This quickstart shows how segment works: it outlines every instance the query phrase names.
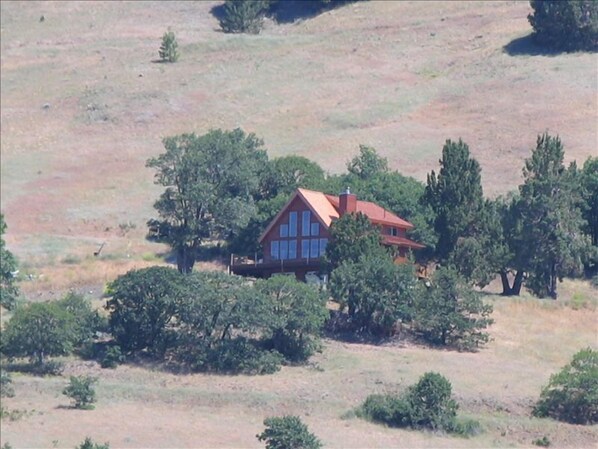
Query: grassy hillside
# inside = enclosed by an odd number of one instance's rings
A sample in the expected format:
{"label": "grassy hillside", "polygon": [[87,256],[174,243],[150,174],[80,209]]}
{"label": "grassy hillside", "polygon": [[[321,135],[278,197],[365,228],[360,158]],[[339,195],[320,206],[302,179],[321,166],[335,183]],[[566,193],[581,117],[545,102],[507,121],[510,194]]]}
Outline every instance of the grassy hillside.
{"label": "grassy hillside", "polygon": [[[582,161],[597,150],[596,56],[589,54],[530,55],[518,39],[529,33],[527,2],[358,2],[297,23],[278,25],[269,22],[260,36],[222,34],[209,10],[220,2],[1,2],[1,201],[8,225],[7,245],[28,265],[25,270],[50,269],[64,260],[87,260],[103,241],[107,242],[103,255],[126,262],[160,250],[142,239],[158,190],[152,183],[152,172],[144,167],[145,159],[162,152],[161,137],[183,132],[239,127],[263,137],[271,156],[295,153],[314,159],[332,172],[340,171],[361,142],[374,146],[390,161],[392,167],[422,180],[429,170],[436,167],[444,139],[463,137],[482,166],[485,191],[492,195],[514,188],[519,182],[522,164],[540,132],[559,133],[566,147],[566,159]],[[171,26],[180,43],[181,59],[176,65],[155,63],[162,33]]]}

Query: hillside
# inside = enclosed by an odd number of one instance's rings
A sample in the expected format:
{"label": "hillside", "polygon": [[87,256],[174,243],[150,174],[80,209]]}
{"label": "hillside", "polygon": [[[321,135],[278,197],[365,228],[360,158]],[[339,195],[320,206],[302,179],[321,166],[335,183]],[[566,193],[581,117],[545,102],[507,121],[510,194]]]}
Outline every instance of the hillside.
{"label": "hillside", "polygon": [[[486,194],[504,193],[519,183],[523,159],[528,155],[538,133],[548,130],[563,137],[567,159],[582,161],[597,150],[596,55],[587,54],[526,54],[525,42],[518,39],[529,33],[527,2],[359,2],[295,23],[277,25],[269,21],[260,36],[225,35],[209,10],[220,2],[42,2],[1,2],[1,201],[8,225],[7,243],[30,271],[60,262],[86,262],[102,242],[108,242],[103,253],[113,261],[141,260],[162,249],[144,241],[145,221],[153,215],[152,204],[159,191],[152,183],[153,173],[144,166],[147,158],[162,152],[161,137],[184,132],[240,127],[263,138],[271,156],[296,153],[313,159],[332,172],[340,171],[361,142],[374,146],[399,171],[424,181],[426,172],[436,167],[444,139],[463,137],[482,166]],[[161,35],[169,26],[176,33],[182,54],[179,63],[155,63]]]}

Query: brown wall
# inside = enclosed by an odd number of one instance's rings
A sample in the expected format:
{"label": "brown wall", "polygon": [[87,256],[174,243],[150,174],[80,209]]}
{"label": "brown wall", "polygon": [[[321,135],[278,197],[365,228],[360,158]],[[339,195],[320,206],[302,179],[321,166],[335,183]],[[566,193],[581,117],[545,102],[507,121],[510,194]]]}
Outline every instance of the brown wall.
{"label": "brown wall", "polygon": [[[301,251],[302,241],[305,237],[307,239],[316,238],[316,236],[312,236],[302,237],[302,212],[309,209],[298,195],[287,208],[284,213],[280,216],[275,224],[265,237],[262,243],[264,258],[264,262],[269,262],[273,260],[270,253],[271,247],[271,242],[274,240],[297,240],[297,259],[301,259]],[[297,213],[297,237],[280,237],[280,224],[289,224],[289,212],[296,211]],[[322,223],[321,224],[312,211],[311,216],[311,223],[320,223],[318,238],[329,238],[329,233]]]}

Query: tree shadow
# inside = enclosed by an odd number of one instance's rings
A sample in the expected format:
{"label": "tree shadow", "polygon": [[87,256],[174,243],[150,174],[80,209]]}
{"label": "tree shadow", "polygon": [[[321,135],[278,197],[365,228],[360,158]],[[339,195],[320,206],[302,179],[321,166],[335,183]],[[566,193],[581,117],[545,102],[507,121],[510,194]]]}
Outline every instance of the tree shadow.
{"label": "tree shadow", "polygon": [[511,56],[557,56],[564,53],[568,53],[564,50],[555,50],[540,46],[535,43],[533,39],[533,33],[525,36],[514,39],[503,47],[504,52]]}

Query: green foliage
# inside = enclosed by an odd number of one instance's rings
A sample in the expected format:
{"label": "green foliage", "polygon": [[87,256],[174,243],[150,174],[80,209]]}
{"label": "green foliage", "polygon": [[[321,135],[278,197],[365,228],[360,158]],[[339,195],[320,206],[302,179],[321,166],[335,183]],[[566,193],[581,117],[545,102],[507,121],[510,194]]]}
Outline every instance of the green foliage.
{"label": "green foliage", "polygon": [[166,188],[154,205],[161,219],[149,221],[150,235],[159,240],[172,246],[176,254],[178,270],[185,274],[191,272],[200,246],[205,240],[229,239],[245,227],[256,214],[255,200],[259,195],[260,175],[267,163],[267,154],[262,148],[263,142],[253,134],[246,135],[241,129],[231,131],[213,130],[204,135],[186,134],[164,138],[165,153],[148,161],[147,166],[156,169],[156,183]]}
{"label": "green foliage", "polygon": [[74,317],[56,303],[31,303],[16,309],[14,314],[8,322],[2,334],[2,350],[6,355],[16,357],[28,357],[39,366],[43,365],[47,356],[54,356],[67,354],[71,352],[79,337],[77,324]]}
{"label": "green foliage", "polygon": [[133,270],[119,277],[108,286],[108,293],[111,297],[106,304],[106,309],[110,312],[109,323],[112,333],[119,346],[126,351],[137,351],[148,349],[152,352],[164,352],[170,343],[172,322],[177,310],[177,304],[181,301],[183,277],[175,269],[164,267],[151,267],[145,269]]}
{"label": "green foliage", "polygon": [[[449,381],[438,373],[429,372],[422,375],[417,384],[410,386],[401,396],[391,395],[370,395],[362,405],[358,414],[371,421],[383,423],[392,427],[409,427],[417,429],[427,429],[463,433],[465,429],[457,425],[456,414],[459,405],[452,399],[452,387]],[[471,422],[466,426],[473,428],[475,423]]]}
{"label": "green foliage", "polygon": [[164,33],[159,51],[159,55],[160,59],[164,62],[168,62],[173,63],[177,61],[179,57],[178,48],[178,44],[174,32],[170,31]]}
{"label": "green foliage", "polygon": [[592,253],[585,264],[586,274],[591,276],[593,274],[598,276],[598,157],[590,157],[585,162],[580,174],[580,185],[582,202],[581,207],[582,211],[582,215],[586,222],[583,226],[584,233],[589,236],[592,244]]}
{"label": "green foliage", "polygon": [[116,345],[117,346],[111,346],[107,348],[103,358],[100,363],[102,368],[111,368],[111,369],[115,368],[120,364],[124,362],[126,358],[122,353],[120,346]]}
{"label": "green foliage", "polygon": [[4,215],[0,213],[0,306],[10,310],[15,308],[19,292],[13,273],[17,271],[17,261],[13,255],[5,246],[4,236],[7,226],[4,220]]}
{"label": "green foliage", "polygon": [[325,172],[318,164],[302,156],[291,155],[276,158],[271,160],[268,164],[262,175],[261,184],[261,189],[262,199],[270,199],[282,194],[291,195],[298,187],[317,190],[321,189],[325,183]]}
{"label": "green foliage", "polygon": [[571,51],[582,50],[594,51],[598,50],[598,3],[594,0],[531,0],[530,4],[533,10],[532,14],[528,15],[528,19],[534,30],[533,37],[537,43],[550,49]]}
{"label": "green foliage", "polygon": [[0,397],[14,397],[15,393],[14,388],[12,384],[12,378],[10,374],[4,370],[5,369],[0,368]]}
{"label": "green foliage", "polygon": [[461,238],[476,236],[476,226],[480,220],[480,216],[484,203],[481,182],[481,170],[479,164],[475,159],[471,158],[468,145],[461,140],[457,142],[447,140],[442,151],[441,168],[438,175],[433,171],[428,175],[425,193],[425,201],[433,210],[435,214],[434,228],[438,236],[438,242],[436,250],[438,260],[442,263],[447,263]]}
{"label": "green foliage", "polygon": [[343,263],[331,273],[330,290],[333,297],[340,302],[342,309],[347,308],[351,322],[358,331],[365,332],[380,336],[386,336],[391,335],[397,320],[410,321],[415,297],[417,279],[414,265],[410,263],[402,264],[395,264],[389,255],[383,252],[363,255],[357,262],[348,261]]}
{"label": "green foliage", "polygon": [[282,276],[274,276],[269,279],[256,281],[255,288],[257,293],[265,296],[270,303],[273,311],[272,321],[268,325],[268,342],[272,348],[280,353],[288,360],[294,362],[305,362],[319,347],[319,334],[328,316],[326,305],[326,296],[313,286],[297,281],[294,277]]}
{"label": "green foliage", "polygon": [[107,326],[105,319],[100,316],[96,310],[93,310],[90,300],[79,294],[73,292],[69,292],[61,299],[56,302],[57,306],[69,313],[73,318],[75,323],[76,341],[75,345],[79,345],[93,338],[97,332],[106,330]]}
{"label": "green foliage", "polygon": [[90,437],[86,437],[84,441],[74,449],[110,449],[109,443],[107,441],[103,444],[98,443],[94,443],[92,439]]}
{"label": "green foliage", "polygon": [[296,416],[285,416],[281,417],[272,417],[264,419],[264,424],[266,428],[262,433],[256,436],[259,441],[265,441],[266,445],[266,449],[320,449],[322,445],[318,438],[313,434],[309,430],[305,424],[301,422],[300,418]]}
{"label": "green foliage", "polygon": [[548,385],[544,387],[533,411],[534,415],[540,417],[548,417],[575,424],[593,424],[598,423],[598,351],[587,348],[576,353],[570,364],[566,365],[560,372],[551,376]]}
{"label": "green foliage", "polygon": [[263,26],[264,17],[270,5],[270,0],[226,0],[224,6],[224,12],[223,16],[220,20],[220,26],[225,33],[238,33],[259,34]]}
{"label": "green foliage", "polygon": [[374,148],[364,145],[360,145],[359,148],[360,153],[359,156],[355,156],[347,165],[347,169],[349,173],[354,175],[361,179],[371,179],[380,174],[387,173],[389,172],[387,159],[379,156]]}
{"label": "green foliage", "polygon": [[351,214],[344,215],[334,222],[332,224],[329,229],[330,237],[323,260],[323,264],[330,273],[344,262],[357,262],[362,256],[382,251],[381,240],[382,238],[379,229],[373,225],[363,213]]}
{"label": "green foliage", "polygon": [[561,140],[546,133],[538,137],[536,146],[530,158],[526,159],[523,171],[524,182],[519,188],[521,200],[518,210],[522,227],[521,245],[528,256],[526,269],[530,276],[525,285],[537,296],[557,299],[557,280],[562,280],[563,276],[581,273],[584,259],[588,256],[591,246],[589,239],[582,231],[584,223],[579,206],[581,202],[579,183],[579,175],[574,163],[566,170],[563,163],[564,151]]}
{"label": "green foliage", "polygon": [[283,360],[283,356],[276,351],[265,351],[260,349],[256,344],[242,337],[232,339],[226,339],[217,341],[205,352],[196,361],[194,368],[204,371],[213,371],[218,373],[259,375],[270,374],[278,371]]}
{"label": "green foliage", "polygon": [[98,379],[90,376],[70,376],[69,384],[63,389],[63,394],[72,399],[74,408],[81,409],[90,410],[94,408],[93,404],[96,400],[96,395],[94,385]]}
{"label": "green foliage", "polygon": [[544,447],[548,447],[552,444],[551,443],[547,436],[545,435],[543,437],[532,441],[533,444],[537,446]]}
{"label": "green foliage", "polygon": [[417,328],[427,340],[435,344],[454,346],[463,350],[473,350],[481,344],[486,343],[489,337],[483,330],[494,322],[489,317],[493,310],[491,305],[484,304],[477,293],[469,287],[453,268],[439,268],[433,275],[430,288],[421,290],[416,302],[414,320]]}

